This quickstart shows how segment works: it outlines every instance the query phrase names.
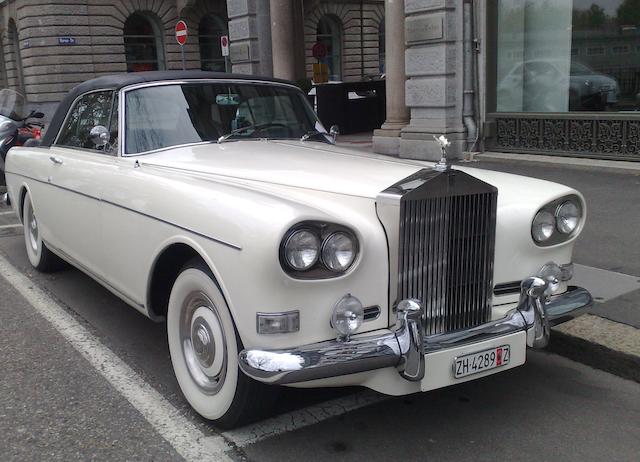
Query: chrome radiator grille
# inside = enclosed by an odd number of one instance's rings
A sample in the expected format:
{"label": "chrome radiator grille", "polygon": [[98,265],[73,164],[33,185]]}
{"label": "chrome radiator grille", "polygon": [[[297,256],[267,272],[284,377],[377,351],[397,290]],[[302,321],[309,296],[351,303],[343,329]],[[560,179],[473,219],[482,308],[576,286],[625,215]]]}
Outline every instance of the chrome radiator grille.
{"label": "chrome radiator grille", "polygon": [[445,172],[441,175],[452,175],[457,178],[423,183],[417,194],[408,194],[401,199],[398,260],[398,299],[413,298],[421,300],[425,309],[425,334],[429,335],[472,327],[490,321],[497,193],[494,188],[460,172],[456,174]]}

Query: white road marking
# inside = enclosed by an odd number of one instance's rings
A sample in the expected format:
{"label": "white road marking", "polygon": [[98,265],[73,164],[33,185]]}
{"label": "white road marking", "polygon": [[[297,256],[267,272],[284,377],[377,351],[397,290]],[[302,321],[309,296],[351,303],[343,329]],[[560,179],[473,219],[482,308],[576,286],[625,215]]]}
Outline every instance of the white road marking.
{"label": "white road marking", "polygon": [[14,229],[21,228],[22,226],[22,224],[13,224],[9,225],[0,225],[0,230],[5,229]]}
{"label": "white road marking", "polygon": [[367,390],[347,396],[335,399],[297,410],[240,428],[222,433],[225,437],[232,441],[240,448],[280,434],[313,425],[330,418],[338,416],[357,409],[389,399],[391,397]]}
{"label": "white road marking", "polygon": [[188,419],[183,415],[115,354],[105,346],[62,307],[24,275],[11,265],[4,257],[0,254],[0,274],[90,363],[92,367],[106,379],[153,427],[186,461],[229,461],[233,460],[226,454],[231,448],[221,435],[206,436]]}
{"label": "white road marking", "polygon": [[13,211],[2,211],[1,213],[0,211],[0,216],[10,215],[14,215],[16,213]]}

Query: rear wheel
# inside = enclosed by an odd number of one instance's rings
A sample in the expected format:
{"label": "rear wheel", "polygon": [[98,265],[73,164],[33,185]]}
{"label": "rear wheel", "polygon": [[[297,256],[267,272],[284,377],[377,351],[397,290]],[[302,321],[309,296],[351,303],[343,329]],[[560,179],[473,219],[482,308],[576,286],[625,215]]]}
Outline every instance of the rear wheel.
{"label": "rear wheel", "polygon": [[169,300],[167,319],[168,340],[173,367],[182,392],[193,408],[202,416],[213,421],[222,428],[231,428],[251,421],[263,415],[270,410],[275,398],[275,389],[254,381],[241,372],[238,365],[238,353],[242,349],[229,308],[210,271],[202,261],[194,260],[185,266],[174,283]]}
{"label": "rear wheel", "polygon": [[23,225],[25,244],[28,257],[31,264],[34,268],[42,272],[52,272],[60,269],[64,264],[61,259],[51,252],[43,241],[41,236],[37,218],[28,192],[25,196],[23,204]]}

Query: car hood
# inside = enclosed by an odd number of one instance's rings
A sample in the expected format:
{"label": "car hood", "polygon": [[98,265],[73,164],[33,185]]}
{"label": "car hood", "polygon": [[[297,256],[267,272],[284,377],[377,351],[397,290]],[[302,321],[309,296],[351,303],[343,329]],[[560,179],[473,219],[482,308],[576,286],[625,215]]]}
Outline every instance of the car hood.
{"label": "car hood", "polygon": [[274,141],[252,140],[254,141],[231,141],[218,144],[208,144],[182,147],[147,155],[138,158],[141,164],[174,169],[200,174],[208,174],[231,179],[247,180],[356,196],[374,197],[380,192],[398,181],[431,164],[421,162],[395,160],[386,156],[373,155],[318,142]]}
{"label": "car hood", "polygon": [[[211,176],[235,182],[255,182],[370,198],[375,198],[383,190],[421,169],[431,167],[434,163],[405,159],[398,159],[316,142],[254,140],[207,144],[182,147],[138,157],[140,164],[201,176]],[[542,203],[572,190],[562,185],[532,178],[487,170],[457,166],[454,167],[499,188],[499,204],[504,205],[521,203],[525,198],[534,203]]]}

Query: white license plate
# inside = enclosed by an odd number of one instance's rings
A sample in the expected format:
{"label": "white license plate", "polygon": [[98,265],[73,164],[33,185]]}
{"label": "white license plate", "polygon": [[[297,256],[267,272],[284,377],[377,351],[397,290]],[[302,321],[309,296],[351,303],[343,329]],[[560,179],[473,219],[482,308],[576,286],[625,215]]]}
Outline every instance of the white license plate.
{"label": "white license plate", "polygon": [[454,358],[453,368],[454,378],[460,378],[497,368],[508,364],[510,359],[510,345],[501,346],[462,356]]}

